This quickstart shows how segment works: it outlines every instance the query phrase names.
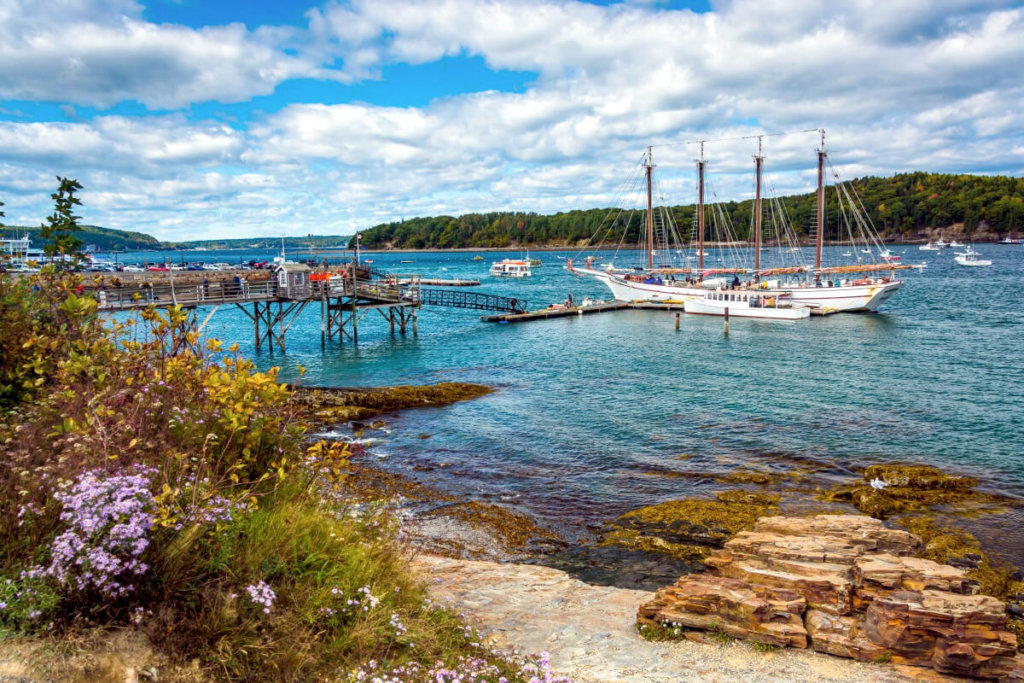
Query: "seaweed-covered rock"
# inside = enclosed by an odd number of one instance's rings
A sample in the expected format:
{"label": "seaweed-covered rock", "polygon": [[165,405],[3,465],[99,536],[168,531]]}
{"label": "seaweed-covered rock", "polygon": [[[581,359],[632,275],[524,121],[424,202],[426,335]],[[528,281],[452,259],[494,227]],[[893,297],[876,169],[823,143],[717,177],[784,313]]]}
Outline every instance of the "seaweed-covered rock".
{"label": "seaweed-covered rock", "polygon": [[328,425],[364,419],[382,413],[412,408],[437,407],[482,396],[492,392],[491,388],[483,385],[455,382],[446,382],[434,385],[414,386],[400,386],[373,388],[315,388],[295,387],[294,400],[307,422],[317,425]]}
{"label": "seaweed-covered rock", "polygon": [[719,548],[738,531],[752,526],[758,518],[775,511],[780,497],[741,491],[727,491],[718,494],[715,500],[691,499],[670,501],[628,512],[607,525],[602,533],[600,544],[606,546],[611,545],[668,555],[678,559],[705,557],[714,548]]}
{"label": "seaweed-covered rock", "polygon": [[1015,503],[1007,498],[974,490],[978,481],[971,477],[945,473],[931,466],[910,464],[869,465],[864,471],[862,481],[837,486],[823,493],[820,497],[823,501],[850,503],[862,512],[883,519],[898,513],[920,511],[936,505],[987,506]]}

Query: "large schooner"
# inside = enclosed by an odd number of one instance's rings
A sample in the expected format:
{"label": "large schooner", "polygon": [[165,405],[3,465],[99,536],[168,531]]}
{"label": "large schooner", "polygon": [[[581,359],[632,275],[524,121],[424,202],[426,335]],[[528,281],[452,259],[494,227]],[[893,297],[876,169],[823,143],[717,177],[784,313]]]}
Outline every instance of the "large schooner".
{"label": "large schooner", "polygon": [[[686,264],[656,263],[657,246],[668,252],[683,253],[656,243],[652,183],[654,165],[652,149],[648,148],[643,158],[647,205],[644,224],[644,265],[631,268],[617,268],[611,264],[603,269],[594,268],[594,258],[587,258],[582,265],[568,260],[566,268],[579,275],[593,277],[603,282],[619,301],[681,301],[686,297],[701,297],[709,290],[736,288],[781,296],[820,312],[875,311],[904,284],[896,273],[916,266],[884,261],[881,256],[885,250],[852,188],[842,183],[836,185],[850,243],[858,243],[856,263],[827,265],[822,261],[825,223],[825,169],[828,155],[825,146],[825,131],[820,130],[821,142],[817,152],[817,186],[815,227],[814,264],[762,264],[762,233],[763,211],[762,180],[764,160],[759,136],[755,167],[755,193],[753,213],[753,265],[727,264],[720,267],[708,267],[705,245],[706,228],[705,177],[707,162],[704,156],[704,142],[700,143],[700,158],[696,160],[698,197],[695,226],[694,255],[698,262],[695,267]],[[790,249],[777,249],[799,256],[800,248],[790,235]],[[859,256],[867,252],[876,260],[864,263]],[[672,231],[662,229],[665,237]]]}

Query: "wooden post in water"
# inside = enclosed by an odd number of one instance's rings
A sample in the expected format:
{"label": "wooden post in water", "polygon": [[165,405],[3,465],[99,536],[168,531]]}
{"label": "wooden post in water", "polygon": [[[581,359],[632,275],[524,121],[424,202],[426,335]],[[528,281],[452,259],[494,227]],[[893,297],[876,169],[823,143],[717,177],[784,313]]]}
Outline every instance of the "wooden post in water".
{"label": "wooden post in water", "polygon": [[261,343],[260,334],[259,311],[259,303],[254,301],[254,312],[253,316],[255,336],[255,345],[257,352],[260,350]]}
{"label": "wooden post in water", "polygon": [[418,336],[417,323],[417,315],[415,309],[412,312],[412,324],[413,332],[414,336]]}
{"label": "wooden post in water", "polygon": [[352,266],[352,338],[354,344],[358,344],[358,322],[357,289],[357,274],[354,262]]}
{"label": "wooden post in water", "polygon": [[677,312],[675,315],[675,328],[677,331],[680,330],[680,314]]}
{"label": "wooden post in water", "polygon": [[320,327],[321,335],[321,347],[324,351],[326,344],[326,320],[327,302],[326,295],[327,287],[323,286],[321,289],[321,323]]}
{"label": "wooden post in water", "polygon": [[727,336],[729,333],[729,308],[725,306],[724,313],[724,334]]}

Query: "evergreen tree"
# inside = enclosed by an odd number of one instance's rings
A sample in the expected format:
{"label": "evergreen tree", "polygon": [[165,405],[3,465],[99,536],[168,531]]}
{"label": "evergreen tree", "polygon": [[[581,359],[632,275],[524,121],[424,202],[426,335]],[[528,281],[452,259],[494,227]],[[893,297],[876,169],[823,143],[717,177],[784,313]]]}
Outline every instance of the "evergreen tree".
{"label": "evergreen tree", "polygon": [[69,257],[72,264],[83,260],[82,247],[84,243],[75,235],[80,228],[78,216],[74,214],[74,206],[81,205],[81,200],[75,197],[75,192],[83,188],[76,180],[58,176],[59,188],[51,197],[55,202],[55,209],[53,214],[47,217],[46,222],[41,227],[40,234],[42,238],[50,242],[44,246],[44,253],[59,264],[59,267],[69,267]]}

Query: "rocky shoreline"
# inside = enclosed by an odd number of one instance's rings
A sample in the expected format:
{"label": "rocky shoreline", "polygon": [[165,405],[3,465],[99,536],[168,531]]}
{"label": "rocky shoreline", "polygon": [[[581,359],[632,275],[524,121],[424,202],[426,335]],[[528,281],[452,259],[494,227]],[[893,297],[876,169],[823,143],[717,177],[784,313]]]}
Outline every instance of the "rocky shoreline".
{"label": "rocky shoreline", "polygon": [[[683,581],[701,582],[708,567],[721,567],[723,549],[752,530],[760,519],[799,519],[815,514],[869,513],[887,522],[857,515],[893,535],[916,539],[900,553],[910,561],[931,566],[936,575],[957,574],[966,588],[955,595],[979,592],[994,595],[981,620],[1003,635],[994,636],[1003,663],[1024,629],[1020,616],[1024,592],[1021,573],[957,523],[962,522],[977,530],[990,520],[1019,517],[1020,500],[979,489],[976,479],[913,463],[865,467],[856,474],[833,477],[831,487],[807,486],[805,478],[814,463],[790,472],[767,473],[739,468],[715,479],[730,486],[712,498],[689,498],[658,503],[608,519],[587,542],[572,544],[516,507],[463,499],[417,481],[413,471],[405,473],[377,462],[369,452],[353,458],[349,484],[357,499],[394,501],[403,520],[403,535],[429,569],[433,592],[451,598],[501,643],[527,650],[545,646],[541,633],[550,635],[548,649],[567,657],[566,672],[578,680],[673,680],[724,655],[698,650],[719,645],[713,637],[689,637],[702,643],[673,665],[657,665],[678,659],[670,648],[692,649],[693,643],[651,644],[642,639],[634,618],[640,603],[655,600],[653,591]],[[861,670],[853,662],[821,664],[829,671],[820,672],[793,653],[765,652],[743,644],[736,670],[719,670],[711,665],[693,681],[764,675],[791,680],[849,680],[922,674],[919,666],[901,672],[892,666]],[[630,616],[601,617],[561,612],[575,600],[585,607],[633,600]],[[864,645],[861,660],[920,665],[926,660]],[[842,639],[843,630],[819,614],[818,604],[799,628]],[[1011,668],[1001,663],[979,671],[1005,677]],[[657,611],[641,612],[641,623],[655,623]],[[969,674],[942,659],[941,670]],[[356,421],[356,431],[387,426]],[[832,645],[813,648],[834,654],[843,649]],[[614,642],[621,652],[591,645]]]}

